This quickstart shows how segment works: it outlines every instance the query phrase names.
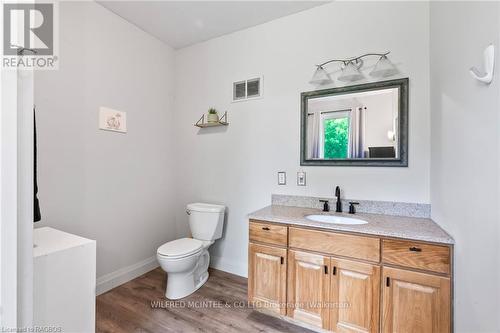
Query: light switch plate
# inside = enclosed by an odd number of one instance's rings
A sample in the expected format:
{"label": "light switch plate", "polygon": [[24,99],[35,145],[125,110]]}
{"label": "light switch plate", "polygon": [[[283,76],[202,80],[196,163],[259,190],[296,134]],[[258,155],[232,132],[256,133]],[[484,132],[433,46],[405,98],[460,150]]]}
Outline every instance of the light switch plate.
{"label": "light switch plate", "polygon": [[110,108],[104,107],[100,107],[99,118],[99,128],[103,130],[125,133],[127,132],[126,116],[126,112],[118,111]]}
{"label": "light switch plate", "polygon": [[278,185],[286,185],[286,172],[282,171],[280,172],[278,172]]}
{"label": "light switch plate", "polygon": [[297,172],[297,185],[300,186],[306,186],[306,173],[304,172]]}

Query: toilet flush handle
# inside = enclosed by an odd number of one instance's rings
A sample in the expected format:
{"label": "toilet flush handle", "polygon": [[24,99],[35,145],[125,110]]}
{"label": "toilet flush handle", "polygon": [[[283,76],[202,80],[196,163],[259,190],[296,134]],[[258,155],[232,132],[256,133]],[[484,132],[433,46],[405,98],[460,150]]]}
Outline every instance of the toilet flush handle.
{"label": "toilet flush handle", "polygon": [[190,210],[186,210],[187,215],[191,215],[191,214]]}

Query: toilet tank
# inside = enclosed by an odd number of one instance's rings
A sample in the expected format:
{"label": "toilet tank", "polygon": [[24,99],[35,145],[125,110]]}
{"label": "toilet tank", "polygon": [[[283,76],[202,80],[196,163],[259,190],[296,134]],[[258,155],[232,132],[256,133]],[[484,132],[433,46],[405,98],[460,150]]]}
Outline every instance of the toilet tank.
{"label": "toilet tank", "polygon": [[189,216],[189,225],[193,238],[205,241],[213,241],[222,237],[222,233],[224,217],[225,206],[205,203],[192,203],[187,205],[187,213]]}

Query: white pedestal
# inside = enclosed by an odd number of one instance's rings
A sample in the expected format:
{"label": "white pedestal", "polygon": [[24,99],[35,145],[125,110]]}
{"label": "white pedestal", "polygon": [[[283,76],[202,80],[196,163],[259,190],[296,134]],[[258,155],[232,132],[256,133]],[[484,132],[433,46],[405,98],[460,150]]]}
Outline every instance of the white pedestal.
{"label": "white pedestal", "polygon": [[95,302],[96,280],[96,241],[87,239],[48,227],[34,229],[34,326],[42,326],[61,327],[62,332],[95,332]]}

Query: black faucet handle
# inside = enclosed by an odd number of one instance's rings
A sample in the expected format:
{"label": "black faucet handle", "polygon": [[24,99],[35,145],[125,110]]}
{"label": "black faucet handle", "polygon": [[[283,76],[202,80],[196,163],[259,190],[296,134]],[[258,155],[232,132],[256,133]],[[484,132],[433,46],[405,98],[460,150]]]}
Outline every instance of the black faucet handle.
{"label": "black faucet handle", "polygon": [[349,202],[349,213],[351,214],[355,214],[356,212],[355,205],[359,205],[361,203],[357,202]]}
{"label": "black faucet handle", "polygon": [[318,201],[324,204],[323,206],[323,210],[324,212],[328,212],[330,210],[329,207],[329,200],[325,199],[321,199]]}

